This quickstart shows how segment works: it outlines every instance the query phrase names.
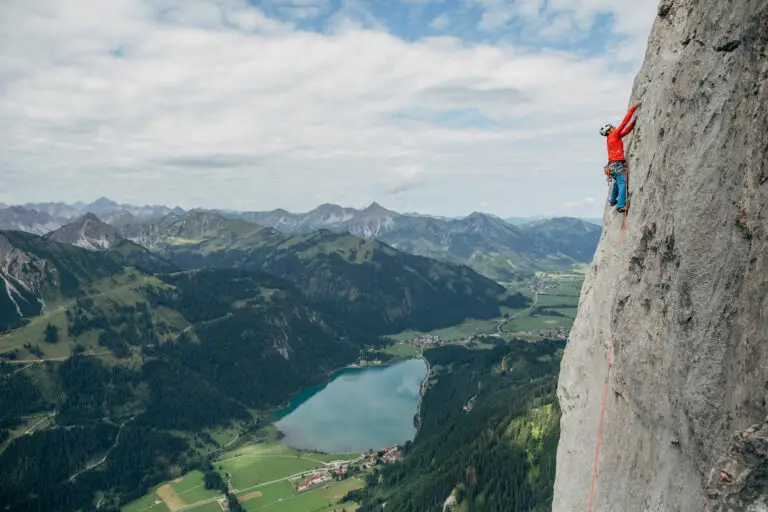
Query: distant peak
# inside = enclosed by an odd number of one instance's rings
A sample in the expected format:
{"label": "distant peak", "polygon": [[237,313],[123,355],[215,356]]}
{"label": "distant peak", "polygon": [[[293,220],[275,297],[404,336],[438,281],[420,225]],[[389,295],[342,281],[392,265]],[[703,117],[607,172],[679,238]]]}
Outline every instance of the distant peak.
{"label": "distant peak", "polygon": [[331,203],[324,203],[313,210],[309,213],[323,213],[332,212],[330,213],[342,211],[344,207]]}
{"label": "distant peak", "polygon": [[96,200],[91,203],[91,205],[97,205],[102,206],[100,205],[109,206],[118,206],[118,203],[106,197],[102,196]]}
{"label": "distant peak", "polygon": [[468,215],[467,215],[466,219],[500,219],[494,215],[487,213],[477,211],[473,211],[473,212]]}
{"label": "distant peak", "polygon": [[385,208],[376,202],[374,201],[367,207],[363,211],[367,213],[380,213],[384,214],[389,213],[394,214],[394,212]]}

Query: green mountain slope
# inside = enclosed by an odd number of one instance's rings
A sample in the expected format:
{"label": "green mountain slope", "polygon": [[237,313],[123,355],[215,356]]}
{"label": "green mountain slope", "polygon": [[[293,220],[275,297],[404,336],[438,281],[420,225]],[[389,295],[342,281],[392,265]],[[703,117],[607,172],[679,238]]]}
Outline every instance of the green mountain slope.
{"label": "green mountain slope", "polygon": [[144,247],[129,240],[121,239],[112,244],[109,249],[105,251],[106,257],[112,261],[122,266],[130,266],[147,273],[168,273],[180,270],[177,266],[163,258],[153,253]]}
{"label": "green mountain slope", "polygon": [[[28,325],[0,338],[0,391],[4,411],[0,418],[0,465],[15,469],[0,476],[0,501],[11,510],[75,510],[89,507],[99,500],[106,511],[146,493],[150,485],[200,465],[203,457],[221,446],[211,435],[218,430],[243,428],[259,413],[284,403],[295,391],[324,382],[330,372],[357,359],[362,349],[380,344],[376,332],[417,323],[443,324],[470,314],[495,314],[499,286],[464,267],[453,267],[402,253],[377,242],[327,232],[297,237],[283,237],[275,244],[271,232],[257,227],[250,238],[247,223],[236,223],[230,231],[217,227],[214,235],[192,243],[189,230],[183,243],[173,238],[165,252],[176,259],[195,258],[198,266],[219,266],[155,276],[118,266],[109,251],[90,251],[19,232],[4,237],[4,252],[15,280],[53,301],[46,315],[31,318]],[[268,268],[291,277],[287,279],[248,268]],[[15,311],[15,305],[4,304],[2,315]],[[73,445],[68,451],[59,449],[62,443]],[[40,356],[49,361],[34,365]]]}
{"label": "green mountain slope", "polygon": [[19,231],[0,231],[0,295],[0,332],[22,325],[25,319],[40,313],[45,302],[69,298],[88,293],[94,282],[105,277],[121,274],[123,267],[110,260],[86,250],[47,240],[35,235]]}
{"label": "green mountain slope", "polygon": [[[433,372],[422,405],[423,424],[414,442],[406,444],[403,460],[393,465],[378,467],[363,490],[351,492],[348,498],[361,503],[360,512],[379,511],[384,502],[388,512],[439,512],[452,494],[457,502],[453,510],[467,512],[478,511],[493,512],[550,511],[554,476],[556,448],[559,436],[559,413],[555,392],[563,343],[555,342],[530,343],[514,342],[490,350],[473,351],[457,346],[447,346],[425,351],[424,355],[430,362]],[[463,408],[469,404],[473,407],[468,412]]]}
{"label": "green mountain slope", "polygon": [[574,265],[590,263],[601,233],[601,227],[585,220],[573,218],[558,218],[536,221],[521,218],[518,222],[509,222],[492,215],[476,212],[462,218],[442,218],[410,214],[399,214],[374,203],[363,211],[330,204],[323,205],[310,212],[297,214],[279,210],[264,212],[228,213],[229,216],[252,221],[294,235],[325,229],[341,233],[348,233],[368,239],[376,239],[403,251],[457,264],[463,264],[490,278],[502,281],[512,281],[525,278],[537,271],[570,271]]}
{"label": "green mountain slope", "polygon": [[[154,484],[195,468],[263,413],[282,404],[298,390],[324,382],[330,372],[354,361],[362,351],[381,344],[377,335],[399,329],[444,326],[466,318],[498,315],[498,297],[504,288],[464,266],[449,265],[398,251],[377,241],[326,231],[292,237],[242,221],[231,222],[214,217],[170,219],[165,234],[155,225],[144,232],[155,237],[154,250],[192,270],[154,275],[119,265],[116,250],[147,255],[131,241],[116,240],[107,251],[90,251],[23,233],[2,234],[3,282],[25,289],[10,303],[0,303],[0,316],[13,317],[22,296],[31,304],[39,298],[46,302],[46,311],[28,310],[28,325],[0,337],[0,466],[14,469],[0,474],[0,500],[8,510],[87,510],[99,503],[102,510],[112,510],[144,494]],[[424,399],[425,439],[446,435],[431,419],[440,401],[450,404],[472,387],[458,380],[442,399]],[[488,374],[487,386],[520,396],[511,403],[524,403],[525,391],[495,377],[496,372],[468,363],[466,377]],[[544,359],[521,366],[520,372],[540,372],[547,365],[545,352],[533,352]],[[439,375],[435,390],[448,381]],[[418,470],[411,478],[423,478]]]}
{"label": "green mountain slope", "polygon": [[399,251],[380,242],[325,230],[303,235],[290,236],[240,220],[227,219],[210,212],[193,212],[181,218],[166,219],[161,225],[146,228],[144,233],[125,233],[139,243],[148,243],[168,259],[184,268],[231,267],[262,270],[284,277],[298,286],[304,296],[320,309],[334,315],[343,315],[361,328],[378,333],[393,333],[409,328],[424,330],[457,323],[468,317],[489,318],[500,315],[496,298],[505,290],[500,285],[462,265],[453,265]]}
{"label": "green mountain slope", "polygon": [[473,213],[465,218],[448,220],[410,217],[397,219],[397,227],[376,236],[382,241],[404,251],[455,263],[468,265],[481,274],[502,281],[514,281],[530,277],[535,271],[570,271],[574,266],[590,262],[600,236],[601,228],[580,220],[571,218],[558,218],[518,225],[512,225],[497,217],[480,213]]}
{"label": "green mountain slope", "polygon": [[[251,423],[255,413],[280,405],[302,388],[323,383],[330,372],[357,359],[363,345],[377,345],[377,338],[362,338],[346,330],[342,321],[329,318],[309,305],[289,282],[262,273],[228,269],[212,269],[164,276],[164,281],[151,280],[127,293],[79,299],[61,315],[67,319],[59,342],[51,344],[40,342],[46,349],[67,351],[70,346],[80,347],[68,358],[30,366],[18,374],[19,365],[0,365],[7,377],[0,380],[0,394],[4,406],[0,418],[0,431],[12,434],[0,453],[2,467],[15,469],[0,476],[0,501],[13,510],[75,510],[87,506],[103,495],[106,510],[145,494],[150,485],[201,464],[202,457],[221,446],[210,433]],[[23,436],[28,414],[56,414],[32,435]],[[0,340],[0,356],[9,355],[3,349],[25,334],[24,329]],[[85,471],[70,482],[69,477],[106,456],[98,470]],[[59,450],[58,443],[79,443],[66,452]],[[20,359],[30,358],[23,350]]]}

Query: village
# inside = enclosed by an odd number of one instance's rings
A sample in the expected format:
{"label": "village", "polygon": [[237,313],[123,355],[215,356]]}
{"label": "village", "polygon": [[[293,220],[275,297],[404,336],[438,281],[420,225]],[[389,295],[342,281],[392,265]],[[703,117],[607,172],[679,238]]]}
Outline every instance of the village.
{"label": "village", "polygon": [[531,330],[523,331],[523,333],[530,335],[534,335],[543,337],[552,340],[562,340],[567,341],[569,336],[570,328],[559,327],[555,328],[546,329],[538,330]]}
{"label": "village", "polygon": [[291,483],[298,492],[305,491],[311,487],[322,485],[327,488],[326,482],[333,480],[343,480],[352,474],[363,472],[381,464],[390,464],[399,460],[401,456],[401,448],[398,444],[378,451],[360,452],[360,458],[350,461],[343,460],[327,462],[324,468],[310,471],[291,479]]}
{"label": "village", "polygon": [[[448,344],[456,344],[464,346],[472,346],[473,343],[482,343],[489,338],[504,339],[503,336],[497,333],[489,333],[491,334],[470,335],[464,336],[451,340],[445,340],[436,335],[426,334],[406,342],[400,342],[405,344],[421,348],[432,348]],[[520,331],[520,334],[524,334],[530,336],[535,336],[552,340],[560,340],[567,341],[570,329],[565,327],[556,327],[552,328]]]}
{"label": "village", "polygon": [[371,360],[360,359],[354,363],[349,365],[350,368],[357,368],[369,366],[379,366],[383,364],[383,362],[377,359]]}

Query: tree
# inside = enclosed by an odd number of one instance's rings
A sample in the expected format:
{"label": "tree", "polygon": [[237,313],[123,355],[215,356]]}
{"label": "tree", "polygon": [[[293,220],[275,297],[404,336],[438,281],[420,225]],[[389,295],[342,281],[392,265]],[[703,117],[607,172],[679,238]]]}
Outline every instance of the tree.
{"label": "tree", "polygon": [[204,472],[204,489],[216,489],[221,490],[225,488],[223,480],[218,472],[209,470]]}
{"label": "tree", "polygon": [[49,323],[46,327],[44,333],[44,341],[51,344],[59,342],[59,332],[58,327]]}

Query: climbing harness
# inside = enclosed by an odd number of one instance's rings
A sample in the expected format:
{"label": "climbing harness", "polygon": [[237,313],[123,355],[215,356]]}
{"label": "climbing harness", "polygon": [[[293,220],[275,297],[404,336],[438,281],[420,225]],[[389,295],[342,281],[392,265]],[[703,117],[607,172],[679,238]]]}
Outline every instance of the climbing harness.
{"label": "climbing harness", "polygon": [[602,403],[596,451],[591,487],[589,499],[588,512],[591,512],[592,508],[594,490],[597,473],[599,454],[601,442],[604,418],[607,399],[608,386],[609,386],[610,371],[612,364],[612,356],[613,340],[611,340],[609,349],[608,362],[608,371],[605,380],[604,394]]}
{"label": "climbing harness", "polygon": [[621,173],[621,169],[629,169],[625,161],[614,161],[609,163],[604,167],[604,171],[606,175],[612,177],[616,175]]}

